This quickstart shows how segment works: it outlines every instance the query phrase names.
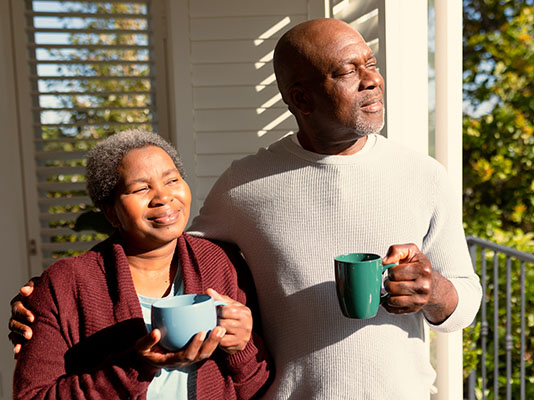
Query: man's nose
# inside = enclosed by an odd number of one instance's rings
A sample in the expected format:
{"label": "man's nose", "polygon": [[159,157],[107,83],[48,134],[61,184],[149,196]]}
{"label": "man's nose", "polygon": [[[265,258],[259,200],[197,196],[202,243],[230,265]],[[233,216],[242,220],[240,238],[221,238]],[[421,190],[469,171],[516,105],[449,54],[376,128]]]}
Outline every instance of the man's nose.
{"label": "man's nose", "polygon": [[380,87],[383,91],[384,81],[380,73],[376,70],[372,70],[364,68],[360,70],[361,81],[360,79],[360,90],[369,90]]}

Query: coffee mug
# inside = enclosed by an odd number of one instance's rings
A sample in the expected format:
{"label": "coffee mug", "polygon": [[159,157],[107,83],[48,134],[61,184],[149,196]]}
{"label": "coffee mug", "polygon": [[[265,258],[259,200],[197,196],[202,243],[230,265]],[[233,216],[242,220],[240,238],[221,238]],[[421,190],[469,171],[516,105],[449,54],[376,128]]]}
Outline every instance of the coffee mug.
{"label": "coffee mug", "polygon": [[365,319],[374,317],[377,313],[381,301],[380,294],[382,283],[382,275],[387,269],[397,264],[391,264],[383,265],[381,257],[379,255],[368,253],[353,253],[336,256],[334,261],[335,265],[335,275],[337,295],[342,312],[346,317],[351,318]]}
{"label": "coffee mug", "polygon": [[187,294],[162,299],[156,302],[152,306],[151,311],[152,329],[158,328],[161,332],[161,336],[160,345],[170,351],[176,351],[184,348],[195,335],[202,331],[208,333],[217,326],[217,316],[216,307],[227,305],[222,301],[216,301],[208,295],[202,294]]}

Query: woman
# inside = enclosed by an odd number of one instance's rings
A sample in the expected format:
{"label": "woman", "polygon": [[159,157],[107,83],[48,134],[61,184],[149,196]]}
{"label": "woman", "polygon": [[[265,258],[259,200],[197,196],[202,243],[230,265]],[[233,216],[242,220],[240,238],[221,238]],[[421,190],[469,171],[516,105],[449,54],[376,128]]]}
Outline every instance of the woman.
{"label": "woman", "polygon": [[[102,210],[117,232],[83,255],[58,261],[45,271],[28,304],[36,316],[33,339],[24,345],[17,362],[14,377],[14,397],[18,399],[34,398],[59,399],[76,398],[135,399],[139,398],[210,399],[250,398],[266,383],[269,373],[266,351],[261,340],[252,330],[251,312],[245,305],[246,295],[237,285],[237,273],[222,248],[206,240],[184,234],[189,215],[191,195],[183,176],[181,163],[173,147],[155,133],[133,130],[112,135],[89,152],[87,159],[87,188],[93,203]],[[161,334],[157,329],[150,331],[150,305],[159,298],[185,293],[205,293],[228,303],[219,313],[220,324],[208,336],[204,331],[197,334],[186,348],[177,352],[165,352],[158,344]]]}

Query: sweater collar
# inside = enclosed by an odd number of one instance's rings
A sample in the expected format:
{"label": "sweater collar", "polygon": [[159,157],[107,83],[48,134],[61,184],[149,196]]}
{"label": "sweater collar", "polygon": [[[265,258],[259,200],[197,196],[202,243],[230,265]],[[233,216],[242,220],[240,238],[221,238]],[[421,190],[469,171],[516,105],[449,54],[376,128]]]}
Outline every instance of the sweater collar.
{"label": "sweater collar", "polygon": [[315,153],[304,149],[298,141],[297,134],[295,133],[283,138],[274,144],[283,146],[288,151],[300,158],[318,164],[353,164],[366,157],[385,139],[383,136],[376,134],[369,135],[364,147],[356,153],[351,155],[327,155]]}
{"label": "sweater collar", "polygon": [[[104,246],[99,262],[100,266],[107,277],[110,293],[114,306],[114,313],[118,322],[133,317],[142,317],[142,313],[133,281],[128,261],[123,247],[122,240],[119,233],[114,233],[108,239],[96,247]],[[176,249],[177,250],[181,266],[185,293],[204,293],[200,277],[200,271],[197,258],[190,244],[190,236],[184,233],[178,238]]]}

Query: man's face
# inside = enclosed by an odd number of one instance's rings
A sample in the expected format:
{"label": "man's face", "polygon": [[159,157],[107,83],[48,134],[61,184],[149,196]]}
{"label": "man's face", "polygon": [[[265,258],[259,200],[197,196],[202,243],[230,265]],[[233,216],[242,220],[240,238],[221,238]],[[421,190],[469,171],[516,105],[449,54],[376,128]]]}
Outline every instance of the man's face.
{"label": "man's face", "polygon": [[318,79],[312,80],[309,85],[314,99],[314,116],[317,122],[326,129],[322,129],[323,133],[328,133],[330,141],[337,142],[350,141],[370,134],[377,133],[382,129],[384,122],[384,81],[377,69],[375,56],[360,35],[349,27],[334,26],[330,29],[325,29],[320,37],[315,37],[313,57],[318,75]]}

